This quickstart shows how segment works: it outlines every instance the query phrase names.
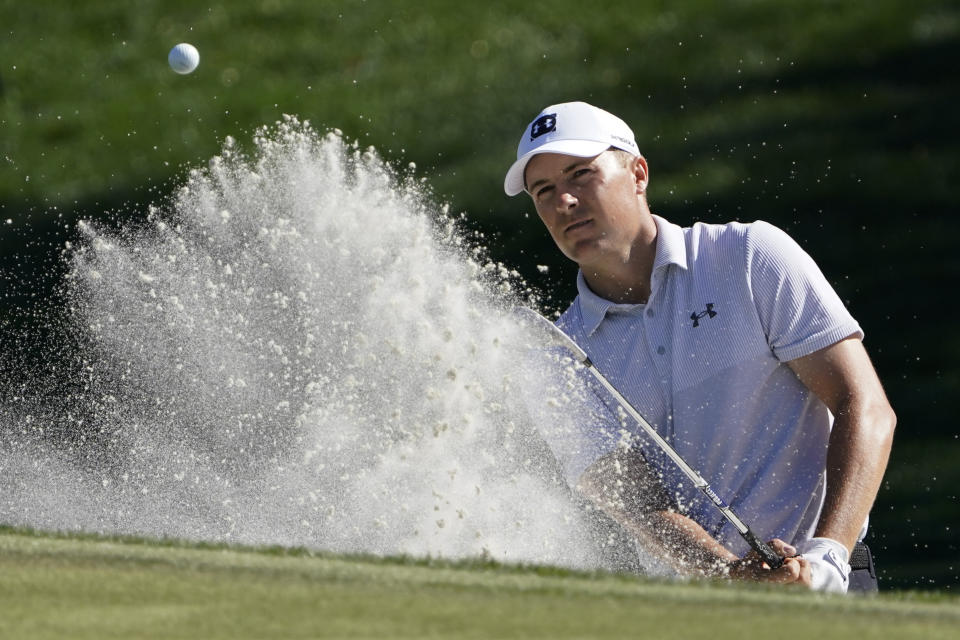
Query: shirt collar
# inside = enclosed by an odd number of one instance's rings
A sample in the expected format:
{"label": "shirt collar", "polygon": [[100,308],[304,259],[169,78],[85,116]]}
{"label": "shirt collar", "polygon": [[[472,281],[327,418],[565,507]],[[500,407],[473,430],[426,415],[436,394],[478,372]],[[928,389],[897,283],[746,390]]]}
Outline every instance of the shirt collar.
{"label": "shirt collar", "polygon": [[[651,300],[657,291],[666,269],[672,264],[687,270],[685,234],[682,228],[656,215],[652,215],[657,227],[657,237],[651,287]],[[637,305],[620,305],[599,296],[590,289],[585,280],[582,271],[578,271],[577,279],[578,301],[583,329],[587,335],[593,334],[606,316],[607,312],[614,308],[634,307]]]}

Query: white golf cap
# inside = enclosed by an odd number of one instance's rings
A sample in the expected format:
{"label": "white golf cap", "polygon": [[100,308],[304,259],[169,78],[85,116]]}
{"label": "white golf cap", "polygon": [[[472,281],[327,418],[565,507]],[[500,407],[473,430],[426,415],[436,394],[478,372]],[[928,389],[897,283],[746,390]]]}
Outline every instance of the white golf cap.
{"label": "white golf cap", "polygon": [[507,195],[513,196],[525,191],[524,175],[526,166],[532,157],[541,153],[555,153],[581,157],[594,157],[612,146],[640,156],[633,132],[622,119],[604,110],[583,102],[567,102],[546,107],[528,126],[517,148],[517,159],[506,174],[504,188]]}

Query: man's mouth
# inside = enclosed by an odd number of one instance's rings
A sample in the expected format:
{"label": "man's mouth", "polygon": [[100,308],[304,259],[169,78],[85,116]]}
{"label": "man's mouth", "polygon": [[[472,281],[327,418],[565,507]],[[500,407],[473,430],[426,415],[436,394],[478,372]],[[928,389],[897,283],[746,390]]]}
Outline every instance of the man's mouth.
{"label": "man's mouth", "polygon": [[564,233],[569,233],[575,231],[588,225],[592,224],[592,219],[583,219],[572,223],[564,229]]}

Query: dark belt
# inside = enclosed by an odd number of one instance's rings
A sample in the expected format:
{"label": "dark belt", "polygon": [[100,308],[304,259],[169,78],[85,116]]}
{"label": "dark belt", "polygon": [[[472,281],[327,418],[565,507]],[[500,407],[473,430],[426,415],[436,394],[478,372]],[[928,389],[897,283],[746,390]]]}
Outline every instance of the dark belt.
{"label": "dark belt", "polygon": [[867,569],[870,571],[871,575],[875,575],[874,565],[871,552],[868,546],[861,542],[857,542],[853,549],[849,561],[852,571]]}

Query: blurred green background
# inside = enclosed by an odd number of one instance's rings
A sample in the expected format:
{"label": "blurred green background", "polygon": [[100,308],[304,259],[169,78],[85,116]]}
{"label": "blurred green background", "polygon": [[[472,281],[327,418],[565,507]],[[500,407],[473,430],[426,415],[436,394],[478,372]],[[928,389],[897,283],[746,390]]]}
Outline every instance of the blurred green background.
{"label": "blurred green background", "polygon": [[[960,431],[954,423],[960,386],[957,288],[960,260],[952,245],[957,234],[958,172],[960,5],[954,1],[693,0],[686,2],[439,2],[243,0],[207,4],[182,0],[114,2],[43,0],[27,3],[0,0],[0,352],[7,361],[24,358],[24,335],[43,335],[44,307],[57,303],[53,288],[62,272],[60,253],[80,217],[96,217],[115,224],[145,216],[147,203],[163,201],[190,167],[203,167],[229,134],[248,145],[254,130],[290,113],[370,146],[399,167],[413,161],[436,193],[485,237],[491,256],[520,272],[556,310],[574,295],[574,268],[557,253],[526,198],[506,198],[501,183],[525,124],[546,104],[582,98],[616,113],[632,125],[651,168],[650,202],[654,211],[678,223],[767,220],[787,230],[814,256],[867,332],[866,342],[900,418],[894,455],[874,512],[870,542],[878,559],[884,588],[956,589],[960,582],[957,532],[960,528]],[[202,63],[195,73],[181,77],[167,67],[166,52],[183,40],[199,48]]]}

